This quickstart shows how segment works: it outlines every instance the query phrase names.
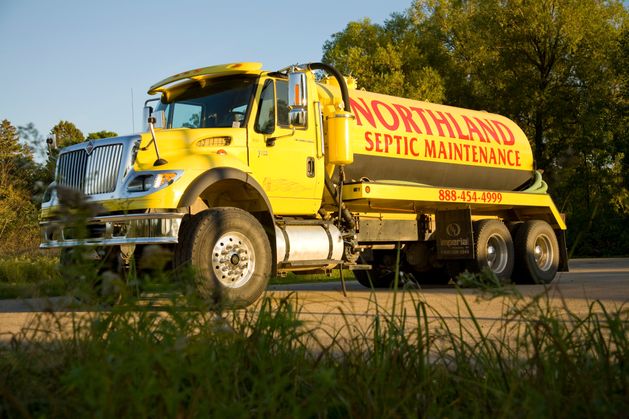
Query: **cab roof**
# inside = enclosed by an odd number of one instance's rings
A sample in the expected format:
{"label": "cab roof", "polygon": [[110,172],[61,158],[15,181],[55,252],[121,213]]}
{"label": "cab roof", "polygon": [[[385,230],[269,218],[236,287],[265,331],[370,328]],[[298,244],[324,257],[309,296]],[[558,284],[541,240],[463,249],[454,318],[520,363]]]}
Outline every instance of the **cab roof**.
{"label": "cab roof", "polygon": [[169,77],[151,86],[148,91],[148,95],[152,95],[158,93],[164,93],[176,86],[174,83],[184,80],[195,80],[200,81],[220,76],[240,74],[245,74],[260,75],[262,72],[262,64],[257,62],[244,62],[240,63],[236,63],[217,65],[201,68],[180,73]]}

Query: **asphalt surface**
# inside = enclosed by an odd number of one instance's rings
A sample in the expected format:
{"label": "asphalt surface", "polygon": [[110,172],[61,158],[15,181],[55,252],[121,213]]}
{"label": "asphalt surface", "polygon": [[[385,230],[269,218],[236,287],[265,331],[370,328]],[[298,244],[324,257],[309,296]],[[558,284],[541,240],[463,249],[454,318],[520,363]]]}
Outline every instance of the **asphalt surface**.
{"label": "asphalt surface", "polygon": [[[300,317],[308,328],[319,329],[322,343],[334,336],[370,334],[375,316],[404,316],[406,329],[412,330],[418,323],[417,309],[419,301],[424,304],[429,320],[474,322],[479,324],[484,333],[490,333],[504,325],[514,307],[534,300],[538,295],[548,296],[539,299],[540,303],[556,309],[561,313],[584,315],[591,311],[600,312],[620,309],[629,312],[629,258],[610,259],[578,259],[570,261],[570,272],[560,273],[550,285],[522,285],[514,288],[524,298],[516,300],[509,296],[488,299],[477,289],[458,289],[453,286],[427,286],[415,289],[371,291],[354,281],[347,281],[347,295],[343,295],[341,282],[322,282],[298,284],[274,285],[268,288],[267,295],[278,299],[287,298],[294,302]],[[71,317],[81,313],[80,305],[66,296],[42,299],[10,300],[0,300],[0,340],[5,342],[37,325],[32,320],[42,313],[55,314],[55,321],[65,318],[71,323]]]}

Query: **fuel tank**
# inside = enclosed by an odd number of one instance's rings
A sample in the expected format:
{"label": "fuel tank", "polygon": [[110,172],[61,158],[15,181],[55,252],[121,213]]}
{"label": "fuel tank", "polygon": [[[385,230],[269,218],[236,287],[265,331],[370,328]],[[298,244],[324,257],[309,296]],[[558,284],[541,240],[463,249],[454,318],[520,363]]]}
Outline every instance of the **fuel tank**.
{"label": "fuel tank", "polygon": [[[531,147],[523,131],[512,121],[500,115],[379,94],[353,89],[349,90],[351,110],[355,118],[351,121],[349,145],[353,153],[353,162],[344,166],[348,180],[368,179],[413,182],[432,186],[500,190],[516,190],[526,187],[534,177],[534,165]],[[331,120],[338,113],[341,95],[336,83],[329,80],[318,84],[319,99],[322,105],[324,121]],[[328,155],[335,155],[335,150],[327,149]]]}

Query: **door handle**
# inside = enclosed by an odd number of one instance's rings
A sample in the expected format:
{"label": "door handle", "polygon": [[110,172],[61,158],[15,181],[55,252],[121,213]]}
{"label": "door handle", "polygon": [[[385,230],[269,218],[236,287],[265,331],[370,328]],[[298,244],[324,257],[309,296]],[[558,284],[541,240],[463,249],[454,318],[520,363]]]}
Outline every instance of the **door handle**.
{"label": "door handle", "polygon": [[311,178],[315,176],[315,161],[314,157],[307,157],[307,162],[306,160],[307,165],[306,172],[307,173],[307,177],[309,177]]}

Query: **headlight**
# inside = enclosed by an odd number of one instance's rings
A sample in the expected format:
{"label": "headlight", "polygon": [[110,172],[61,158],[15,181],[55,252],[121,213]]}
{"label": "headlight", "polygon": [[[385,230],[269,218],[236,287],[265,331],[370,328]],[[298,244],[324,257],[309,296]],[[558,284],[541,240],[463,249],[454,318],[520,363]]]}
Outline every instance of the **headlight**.
{"label": "headlight", "polygon": [[159,173],[145,173],[136,175],[127,185],[127,192],[132,193],[145,192],[151,190],[158,190],[173,183],[177,178],[180,173],[176,172],[161,172]]}
{"label": "headlight", "polygon": [[143,192],[149,190],[153,185],[155,175],[149,174],[151,175],[141,175],[137,176],[129,182],[127,187],[127,191],[131,193],[138,192]]}

